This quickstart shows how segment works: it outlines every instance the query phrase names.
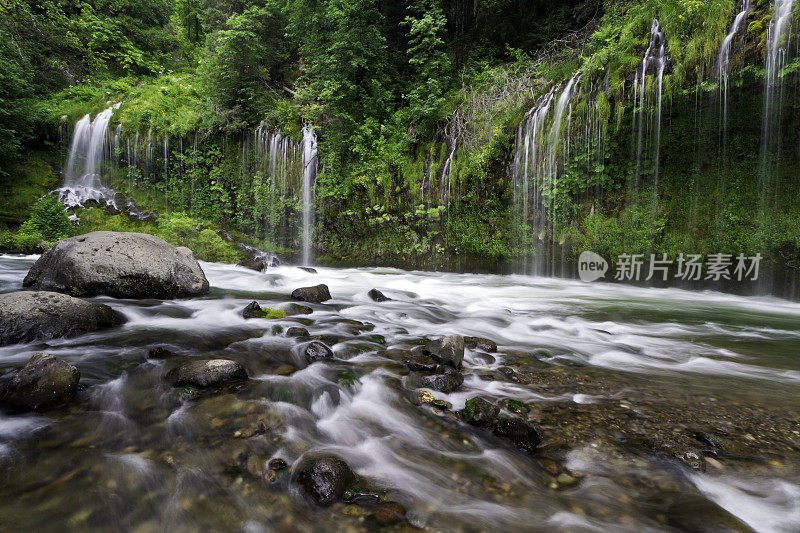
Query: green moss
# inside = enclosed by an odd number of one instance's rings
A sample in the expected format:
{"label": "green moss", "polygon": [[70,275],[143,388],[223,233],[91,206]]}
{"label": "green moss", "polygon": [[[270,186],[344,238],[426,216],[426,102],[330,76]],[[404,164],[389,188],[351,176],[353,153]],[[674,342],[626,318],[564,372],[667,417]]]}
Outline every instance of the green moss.
{"label": "green moss", "polygon": [[505,408],[514,413],[520,414],[529,413],[531,409],[528,405],[520,401],[511,399],[505,401]]}

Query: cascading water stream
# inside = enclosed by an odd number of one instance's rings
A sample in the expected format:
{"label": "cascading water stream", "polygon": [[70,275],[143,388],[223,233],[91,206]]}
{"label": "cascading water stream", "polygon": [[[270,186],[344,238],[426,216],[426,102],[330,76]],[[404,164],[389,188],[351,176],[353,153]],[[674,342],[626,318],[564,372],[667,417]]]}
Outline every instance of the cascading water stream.
{"label": "cascading water stream", "polygon": [[303,205],[302,218],[303,224],[302,241],[303,265],[309,265],[311,257],[312,225],[312,221],[314,205],[313,203],[314,199],[313,188],[316,177],[318,160],[317,138],[313,128],[307,126],[303,128],[302,152],[303,160]]}
{"label": "cascading water stream", "polygon": [[115,109],[119,107],[119,103],[99,113],[93,121],[88,114],[76,123],[65,168],[65,178],[63,187],[58,191],[62,202],[69,206],[81,205],[86,201],[91,199],[112,201],[103,184],[104,165],[111,159],[113,155],[109,140],[108,125]]}
{"label": "cascading water stream", "polygon": [[743,23],[747,18],[752,8],[750,0],[746,0],[743,4],[742,9],[737,15],[721,45],[717,61],[717,75],[720,85],[722,124],[723,142],[724,144],[727,132],[728,104],[729,78],[730,55],[733,41]]}
{"label": "cascading water stream", "polygon": [[767,33],[765,73],[764,106],[762,133],[760,191],[759,196],[760,202],[759,211],[763,217],[769,211],[774,195],[773,191],[778,190],[774,186],[778,166],[782,134],[781,125],[783,99],[783,70],[786,64],[789,47],[794,0],[775,0],[774,11]]}
{"label": "cascading water stream", "polygon": [[638,128],[635,179],[636,186],[640,185],[643,158],[645,125],[647,73],[651,70],[655,70],[656,76],[656,82],[655,123],[648,126],[648,132],[652,134],[654,198],[657,198],[658,188],[660,148],[663,78],[667,62],[665,43],[665,36],[661,30],[659,21],[654,19],[651,26],[650,40],[641,64],[636,74],[635,85],[635,94],[638,99],[638,104],[634,112],[634,117],[638,119]]}

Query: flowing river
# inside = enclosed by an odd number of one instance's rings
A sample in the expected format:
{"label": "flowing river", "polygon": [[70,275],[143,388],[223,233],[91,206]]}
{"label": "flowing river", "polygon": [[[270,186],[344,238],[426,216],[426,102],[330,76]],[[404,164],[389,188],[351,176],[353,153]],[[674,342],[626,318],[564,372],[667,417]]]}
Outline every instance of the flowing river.
{"label": "flowing river", "polygon": [[[95,298],[119,310],[129,320],[123,327],[70,339],[0,348],[0,380],[41,350],[67,360],[80,368],[82,389],[71,406],[34,415],[0,410],[0,530],[69,530],[198,531],[363,531],[374,527],[361,507],[341,502],[326,508],[312,507],[299,496],[288,472],[265,480],[264,463],[278,457],[293,465],[310,453],[333,453],[407,510],[407,521],[392,528],[437,531],[799,531],[800,506],[800,304],[781,299],[518,276],[434,273],[371,268],[349,269],[318,268],[316,274],[285,265],[262,273],[226,264],[201,263],[213,289],[205,298],[168,301]],[[463,386],[455,393],[432,393],[453,406],[443,410],[418,401],[413,378],[401,363],[403,354],[426,339],[452,334],[485,337],[498,343],[497,353],[466,350]],[[454,413],[477,395],[496,401],[517,400],[531,408],[525,416],[542,426],[543,445],[531,455],[484,430],[464,424]],[[166,370],[191,357],[234,359],[247,367],[250,381],[190,399],[164,381]],[[264,307],[292,310],[291,290],[320,283],[329,285],[333,300],[309,305],[314,312],[275,320],[242,318],[241,309],[255,299]],[[0,256],[0,292],[16,291],[36,257]],[[299,351],[312,337],[331,345],[335,358],[307,365]],[[311,337],[288,338],[284,332],[290,326],[306,327]],[[377,287],[393,300],[377,303],[366,292]],[[171,355],[156,358],[148,354],[153,347],[165,347]]]}

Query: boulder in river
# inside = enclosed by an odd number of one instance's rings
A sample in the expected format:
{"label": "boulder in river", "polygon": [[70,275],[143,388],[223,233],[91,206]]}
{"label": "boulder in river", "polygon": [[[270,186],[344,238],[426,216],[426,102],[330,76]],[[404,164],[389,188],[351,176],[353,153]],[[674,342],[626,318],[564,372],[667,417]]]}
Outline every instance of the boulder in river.
{"label": "boulder in river", "polygon": [[121,298],[159,298],[163,299],[198,296],[209,292],[209,283],[189,248],[175,247],[157,237],[145,234],[99,231],[62,240],[45,252],[35,263],[24,280],[24,286],[36,289],[57,291],[77,296],[106,295]]}
{"label": "boulder in river", "polygon": [[382,292],[377,289],[373,288],[368,292],[368,296],[375,302],[381,302],[390,301],[391,299],[383,294]]}
{"label": "boulder in river", "polygon": [[320,284],[312,287],[302,287],[294,290],[291,295],[293,299],[314,303],[320,303],[331,299],[331,295],[328,286],[324,284]]}
{"label": "boulder in river", "polygon": [[496,436],[508,439],[515,445],[526,451],[531,452],[535,450],[542,440],[542,434],[540,429],[535,425],[520,418],[513,417],[511,418],[502,418],[497,420],[492,424],[491,429]]}
{"label": "boulder in river", "polygon": [[76,394],[80,377],[80,371],[74,366],[63,360],[48,354],[36,353],[13,377],[3,393],[3,401],[13,407],[29,409],[40,409],[70,401]]}
{"label": "boulder in river", "polygon": [[304,349],[305,360],[310,364],[323,359],[333,357],[333,352],[329,347],[323,343],[318,341],[311,341]]}
{"label": "boulder in river", "polygon": [[356,480],[356,476],[347,464],[342,460],[336,457],[322,457],[306,461],[297,468],[296,481],[302,493],[320,506],[328,506],[340,500],[348,489],[353,486]]}
{"label": "boulder in river", "polygon": [[465,345],[463,337],[459,335],[451,335],[429,342],[428,347],[428,351],[440,362],[451,366],[455,368],[459,368],[463,361]]}
{"label": "boulder in river", "polygon": [[40,291],[20,291],[0,295],[0,345],[4,345],[65,337],[71,337],[120,325],[125,321],[123,316],[107,305],[83,300],[59,293]]}
{"label": "boulder in river", "polygon": [[317,270],[311,267],[301,266],[297,267],[297,268],[311,274],[317,274]]}
{"label": "boulder in river", "polygon": [[472,425],[485,427],[491,425],[495,420],[499,414],[500,410],[498,406],[480,396],[468,399],[465,404],[465,407],[459,414],[462,420]]}
{"label": "boulder in river", "polygon": [[248,374],[242,365],[234,361],[225,359],[212,359],[187,362],[173,369],[167,373],[166,378],[177,386],[191,386],[206,387],[229,382],[242,381],[248,379]]}

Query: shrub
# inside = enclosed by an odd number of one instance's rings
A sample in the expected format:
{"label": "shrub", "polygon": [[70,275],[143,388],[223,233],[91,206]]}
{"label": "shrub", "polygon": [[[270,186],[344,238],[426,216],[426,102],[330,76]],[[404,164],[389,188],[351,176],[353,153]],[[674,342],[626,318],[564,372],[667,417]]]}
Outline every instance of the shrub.
{"label": "shrub", "polygon": [[32,209],[30,217],[22,225],[13,239],[14,246],[21,251],[28,252],[36,251],[54,242],[68,237],[75,231],[65,211],[64,207],[56,197],[48,195],[39,200]]}

